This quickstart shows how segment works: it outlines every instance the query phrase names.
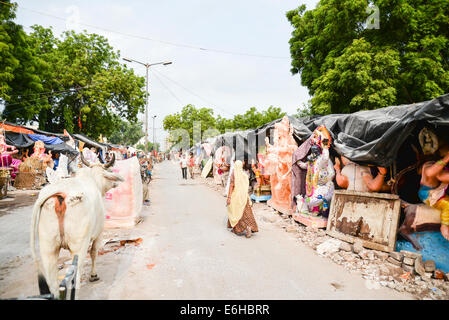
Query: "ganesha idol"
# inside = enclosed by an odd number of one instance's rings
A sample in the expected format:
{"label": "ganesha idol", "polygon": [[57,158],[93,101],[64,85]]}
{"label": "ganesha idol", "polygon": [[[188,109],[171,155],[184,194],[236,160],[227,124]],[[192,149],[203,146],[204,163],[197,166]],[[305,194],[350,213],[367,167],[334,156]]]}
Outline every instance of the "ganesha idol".
{"label": "ganesha idol", "polygon": [[21,162],[20,160],[16,159],[15,159],[11,156],[19,151],[13,146],[9,146],[11,145],[6,144],[4,133],[3,131],[0,131],[0,168],[12,168],[11,177],[14,179],[18,170],[18,166]]}
{"label": "ganesha idol", "polygon": [[262,198],[267,200],[271,198],[270,175],[266,174],[264,157],[264,154],[259,153],[257,156],[258,159],[257,166],[253,158],[251,164],[251,168],[255,175],[256,180],[256,184],[254,187],[254,197],[257,201],[262,195]]}
{"label": "ganesha idol", "polygon": [[226,146],[221,146],[216,150],[214,158],[213,167],[213,172],[214,180],[216,184],[220,185],[220,184],[224,186],[228,177],[230,168],[230,163],[229,163],[232,153],[230,147]]}
{"label": "ganesha idol", "polygon": [[305,213],[315,217],[319,215],[327,218],[330,206],[330,202],[334,192],[334,186],[333,181],[335,174],[334,168],[329,156],[329,149],[331,142],[330,134],[324,126],[319,126],[314,132],[312,136],[312,145],[310,149],[311,153],[307,158],[307,162],[299,162],[301,169],[307,169],[305,187],[306,185],[306,194],[297,196],[298,211],[303,214]]}
{"label": "ganesha idol", "polygon": [[268,137],[265,139],[266,145],[265,173],[270,175],[271,192],[272,198],[268,200],[267,204],[277,210],[285,214],[291,215],[293,212],[290,205],[291,191],[291,180],[290,176],[292,164],[292,154],[298,147],[296,142],[293,137],[293,129],[290,125],[288,118],[285,116],[281,121],[275,124],[273,139],[274,144],[270,145]]}
{"label": "ganesha idol", "polygon": [[45,154],[45,146],[43,142],[39,140],[35,142],[34,147],[34,151],[32,155],[31,156],[32,158],[36,158],[43,161],[43,162],[48,165],[46,166],[53,167],[53,163],[51,153],[47,154],[46,152]]}

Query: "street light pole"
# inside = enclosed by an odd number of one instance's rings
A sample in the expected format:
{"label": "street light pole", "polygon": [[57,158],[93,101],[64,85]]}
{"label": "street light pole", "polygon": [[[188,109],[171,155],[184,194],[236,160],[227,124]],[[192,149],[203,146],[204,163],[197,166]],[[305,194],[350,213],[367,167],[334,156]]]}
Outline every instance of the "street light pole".
{"label": "street light pole", "polygon": [[145,118],[145,141],[144,146],[145,156],[147,156],[148,152],[148,118],[149,98],[149,89],[148,91],[149,83],[148,77],[149,73],[149,66],[148,64],[144,67],[146,67],[146,99]]}
{"label": "street light pole", "polygon": [[[151,66],[163,64],[161,65],[168,65],[173,63],[171,62],[161,62],[155,63],[149,64],[151,63],[145,63],[132,59],[126,58],[122,59],[128,62],[135,62],[145,66],[146,68],[146,98],[145,119],[145,154],[147,154],[148,150],[148,120],[149,98],[149,79],[148,81],[149,73],[149,69]],[[153,129],[153,145],[154,143],[154,127]],[[155,115],[153,119],[154,121],[154,119]]]}
{"label": "street light pole", "polygon": [[156,117],[156,115],[155,115],[151,118],[153,118],[153,149],[157,148],[156,147],[155,136],[155,125],[154,121]]}

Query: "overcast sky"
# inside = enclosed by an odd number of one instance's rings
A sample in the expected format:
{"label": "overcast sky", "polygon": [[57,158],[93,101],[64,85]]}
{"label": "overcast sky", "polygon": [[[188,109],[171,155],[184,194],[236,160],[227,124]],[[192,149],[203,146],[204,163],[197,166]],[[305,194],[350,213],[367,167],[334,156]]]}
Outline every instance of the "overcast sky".
{"label": "overcast sky", "polygon": [[[167,133],[163,132],[162,121],[165,116],[181,110],[183,106],[190,103],[196,106],[213,108],[215,114],[229,117],[241,113],[254,106],[261,111],[272,105],[292,114],[310,99],[307,89],[301,86],[299,75],[291,76],[290,68],[289,40],[293,29],[285,16],[286,12],[305,3],[308,9],[314,8],[318,0],[234,0],[221,1],[201,0],[169,0],[165,1],[147,0],[120,1],[116,0],[62,0],[58,1],[40,0],[16,0],[18,5],[16,22],[26,27],[37,24],[47,27],[51,26],[58,37],[66,29],[86,30],[90,33],[97,33],[107,37],[114,49],[120,51],[121,57],[127,57],[144,62],[173,61],[172,65],[150,67],[149,139],[152,140],[152,118],[155,114],[156,141],[162,144]],[[140,75],[145,75],[145,66],[126,63]],[[229,54],[197,48],[209,49],[235,53]]]}

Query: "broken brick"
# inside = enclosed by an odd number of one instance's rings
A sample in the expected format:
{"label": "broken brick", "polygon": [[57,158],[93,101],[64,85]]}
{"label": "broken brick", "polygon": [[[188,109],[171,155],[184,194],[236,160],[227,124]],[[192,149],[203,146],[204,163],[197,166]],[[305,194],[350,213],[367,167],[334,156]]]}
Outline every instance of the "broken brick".
{"label": "broken brick", "polygon": [[392,258],[400,262],[404,261],[403,260],[403,254],[399,252],[390,252],[389,254],[391,258]]}
{"label": "broken brick", "polygon": [[431,260],[426,260],[424,263],[424,267],[426,272],[431,272],[435,271],[436,267],[435,261]]}
{"label": "broken brick", "polygon": [[403,260],[403,264],[410,266],[414,266],[415,260],[415,259],[404,256]]}
{"label": "broken brick", "polygon": [[441,280],[442,278],[443,280],[445,276],[444,272],[438,269],[436,269],[433,274],[433,278],[436,279]]}
{"label": "broken brick", "polygon": [[415,269],[416,273],[420,275],[422,278],[425,274],[425,270],[424,265],[422,260],[422,256],[420,255],[419,257],[415,259]]}

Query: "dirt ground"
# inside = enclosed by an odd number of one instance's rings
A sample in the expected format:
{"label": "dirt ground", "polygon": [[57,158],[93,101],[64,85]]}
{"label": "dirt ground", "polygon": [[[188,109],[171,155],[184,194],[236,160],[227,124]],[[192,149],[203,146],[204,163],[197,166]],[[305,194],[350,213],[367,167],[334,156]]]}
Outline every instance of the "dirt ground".
{"label": "dirt ground", "polygon": [[0,218],[4,215],[15,211],[15,209],[26,207],[32,205],[36,200],[40,190],[15,190],[13,191],[8,191],[6,198],[0,200]]}

